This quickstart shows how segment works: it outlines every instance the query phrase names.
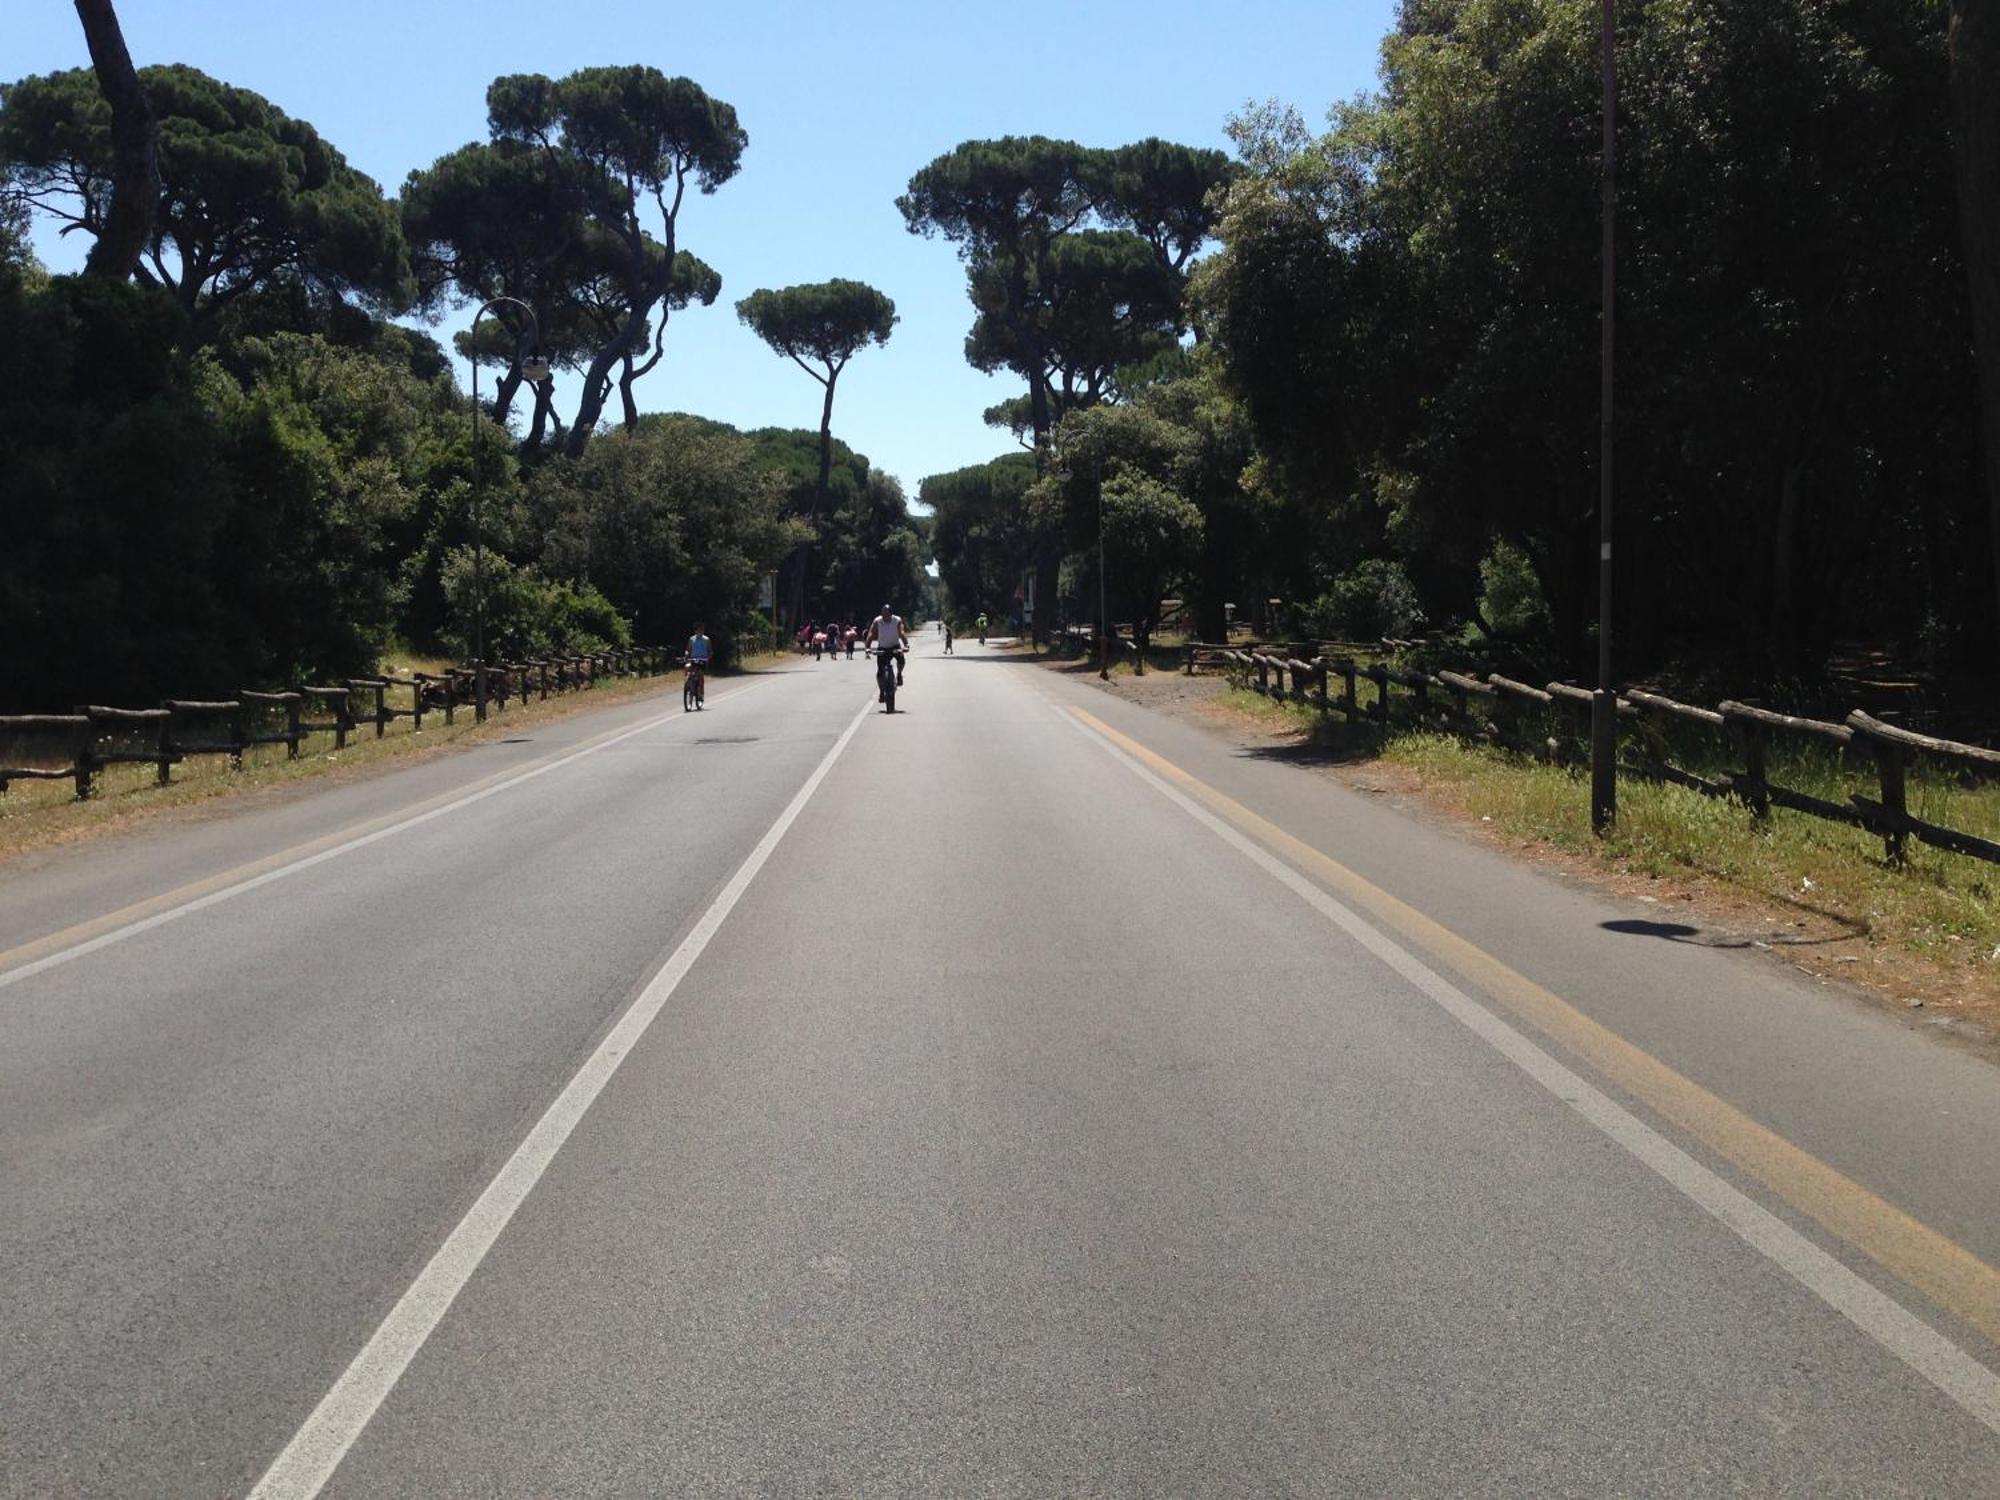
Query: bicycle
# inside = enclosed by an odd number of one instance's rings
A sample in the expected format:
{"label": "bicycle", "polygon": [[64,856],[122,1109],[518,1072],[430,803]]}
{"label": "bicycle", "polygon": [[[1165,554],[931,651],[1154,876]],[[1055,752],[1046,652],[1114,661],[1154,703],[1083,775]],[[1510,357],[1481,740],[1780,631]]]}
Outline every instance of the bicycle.
{"label": "bicycle", "polygon": [[895,698],[898,686],[894,663],[894,653],[870,646],[867,653],[876,658],[876,673],[879,699],[884,703],[884,713],[895,714]]}
{"label": "bicycle", "polygon": [[684,663],[685,673],[684,677],[683,700],[684,711],[700,711],[703,707],[705,692],[705,669],[702,663],[688,658]]}

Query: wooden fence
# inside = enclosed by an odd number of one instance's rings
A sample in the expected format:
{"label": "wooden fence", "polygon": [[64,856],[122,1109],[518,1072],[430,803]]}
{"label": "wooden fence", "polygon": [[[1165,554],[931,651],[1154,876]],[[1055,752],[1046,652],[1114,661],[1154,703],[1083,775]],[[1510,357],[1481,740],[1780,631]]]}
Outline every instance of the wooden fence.
{"label": "wooden fence", "polygon": [[[443,673],[349,679],[333,686],[308,686],[285,692],[241,692],[233,699],[208,701],[168,699],[155,708],[131,709],[86,704],[67,715],[0,716],[0,794],[12,780],[73,780],[77,799],[88,798],[102,769],[121,763],[152,764],[160,786],[170,784],[172,767],[196,755],[227,755],[238,770],[251,746],[285,744],[290,759],[299,758],[308,736],[331,733],[335,752],[346,748],[349,737],[370,729],[380,739],[395,720],[406,719],[419,731],[427,714],[454,724],[457,711],[475,702],[476,674],[472,668],[452,668]],[[523,702],[592,687],[601,678],[666,672],[674,657],[664,648],[645,648],[490,665],[487,671],[488,695],[503,713],[511,701]]]}
{"label": "wooden fence", "polygon": [[[1094,655],[1097,650],[1097,632],[1093,624],[1070,624],[1061,629],[1061,644],[1064,654],[1073,656]],[[1140,656],[1136,640],[1130,633],[1130,627],[1121,627],[1114,624],[1111,628],[1110,637],[1113,650],[1136,658]]]}
{"label": "wooden fence", "polygon": [[[1636,754],[1620,772],[1688,787],[1704,795],[1740,801],[1760,821],[1776,806],[1863,829],[1882,838],[1889,862],[1902,864],[1909,839],[1972,858],[2000,864],[2000,843],[1918,818],[1908,808],[1908,770],[1922,759],[1964,782],[2000,780],[2000,750],[1943,740],[1890,725],[1856,709],[1840,723],[1801,718],[1728,700],[1713,709],[1686,704],[1646,690],[1628,687],[1618,696],[1618,715],[1639,731],[1620,737]],[[1221,669],[1264,696],[1383,726],[1404,721],[1502,745],[1558,764],[1581,761],[1586,753],[1592,691],[1565,683],[1530,684],[1499,675],[1417,670],[1338,645],[1266,643],[1252,648],[1190,641],[1184,649],[1184,670]],[[1770,779],[1770,747],[1783,736],[1829,748],[1848,766],[1858,759],[1868,767],[1880,792],[1836,802]],[[1742,769],[1704,775],[1674,763],[1667,735],[1645,732],[1647,726],[1697,726],[1720,733],[1740,754]],[[1364,706],[1357,686],[1366,679],[1375,691]],[[1405,704],[1398,716],[1391,698]]]}

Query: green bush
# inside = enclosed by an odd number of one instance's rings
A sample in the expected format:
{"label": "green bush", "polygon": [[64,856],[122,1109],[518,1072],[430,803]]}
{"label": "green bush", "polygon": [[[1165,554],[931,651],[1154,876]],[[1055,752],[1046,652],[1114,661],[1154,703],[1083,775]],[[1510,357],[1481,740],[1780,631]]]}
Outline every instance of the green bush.
{"label": "green bush", "polygon": [[1479,566],[1481,585],[1479,607],[1482,618],[1497,634],[1515,638],[1535,638],[1545,635],[1551,623],[1538,578],[1526,553],[1510,541],[1498,540]]}
{"label": "green bush", "polygon": [[[631,627],[602,593],[589,583],[547,581],[533,565],[516,565],[489,551],[484,561],[485,643],[489,661],[559,654],[577,654],[628,647],[632,642]],[[445,641],[463,660],[474,658],[479,571],[472,548],[457,548],[446,556],[443,567],[443,585],[450,612]]]}
{"label": "green bush", "polygon": [[1371,557],[1343,574],[1310,605],[1304,621],[1308,632],[1317,638],[1363,640],[1413,636],[1423,629],[1427,620],[1416,588],[1400,563]]}

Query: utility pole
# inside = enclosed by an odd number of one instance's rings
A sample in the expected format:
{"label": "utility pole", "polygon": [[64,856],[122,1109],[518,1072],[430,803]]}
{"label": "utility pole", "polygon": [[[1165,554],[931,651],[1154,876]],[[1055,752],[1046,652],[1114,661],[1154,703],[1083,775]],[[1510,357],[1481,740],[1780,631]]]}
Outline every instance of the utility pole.
{"label": "utility pole", "polygon": [[1106,561],[1102,487],[1102,463],[1100,454],[1094,458],[1094,482],[1096,491],[1099,553],[1100,608],[1099,613],[1100,655],[1100,680],[1109,681],[1110,647],[1110,625],[1107,602]]}
{"label": "utility pole", "polygon": [[1612,678],[1614,446],[1613,441],[1616,146],[1615,0],[1601,0],[1602,129],[1603,135],[1601,165],[1602,230],[1598,674],[1591,715],[1591,811],[1593,831],[1601,835],[1610,829],[1616,818],[1617,703]]}

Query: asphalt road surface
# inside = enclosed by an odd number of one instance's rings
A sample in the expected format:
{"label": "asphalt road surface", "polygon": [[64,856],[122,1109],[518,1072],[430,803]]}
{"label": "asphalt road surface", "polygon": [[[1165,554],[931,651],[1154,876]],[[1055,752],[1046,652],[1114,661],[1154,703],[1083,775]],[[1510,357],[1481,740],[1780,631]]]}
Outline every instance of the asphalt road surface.
{"label": "asphalt road surface", "polygon": [[13,1496],[1114,1495],[2000,1495],[2000,1069],[1762,960],[1520,867],[1371,800],[969,641],[948,660],[926,636],[895,717],[877,713],[866,662],[807,663],[714,686],[702,715],[663,695],[275,806],[18,861],[0,871],[0,1493]]}

